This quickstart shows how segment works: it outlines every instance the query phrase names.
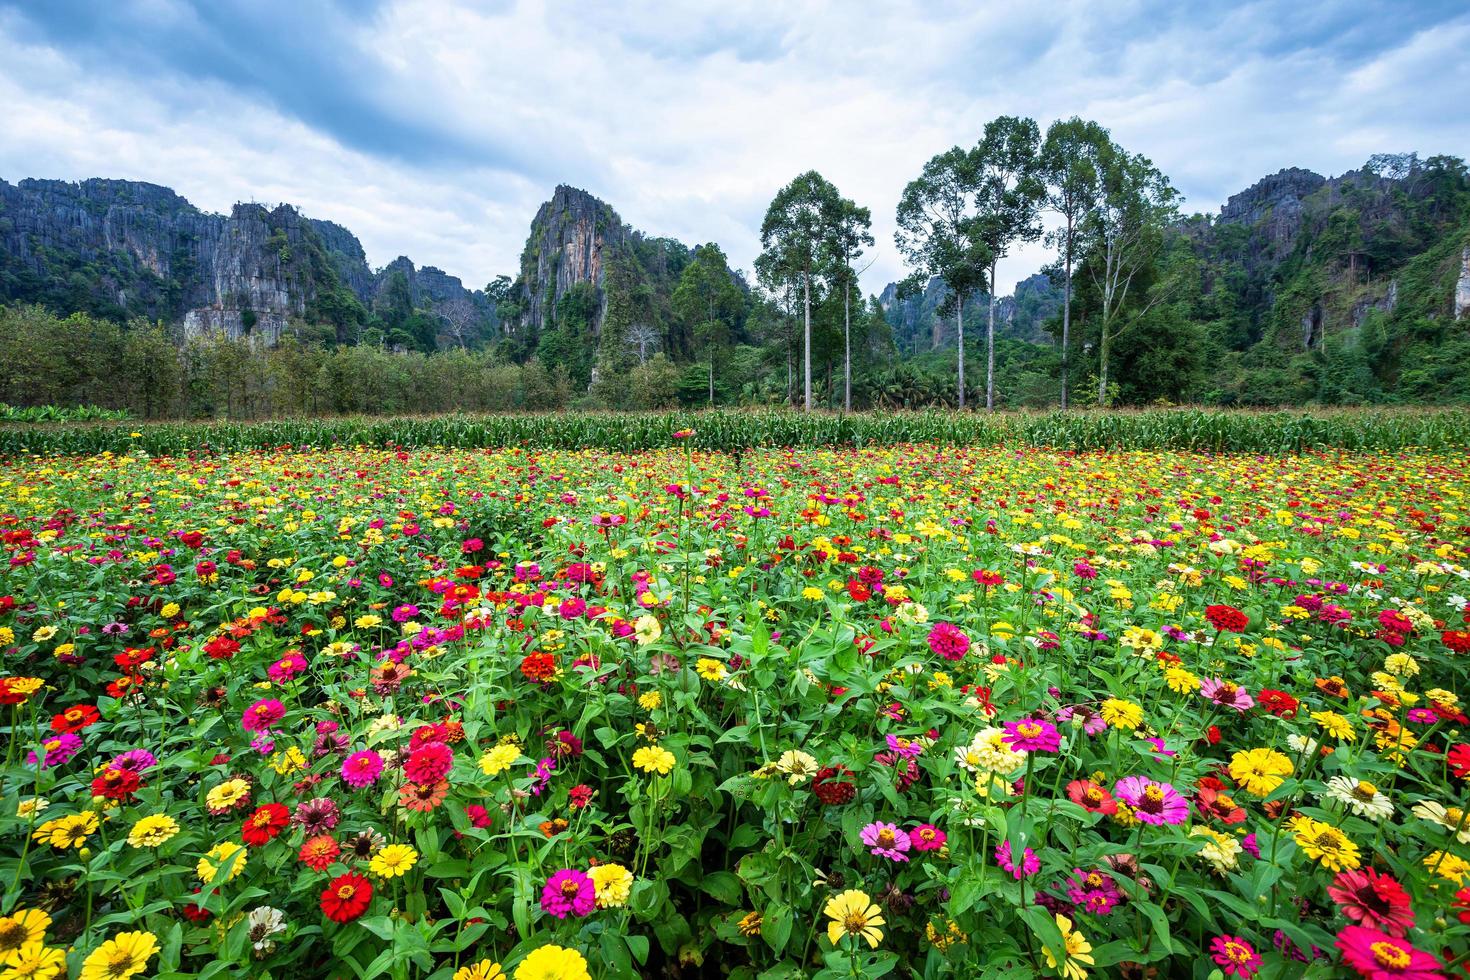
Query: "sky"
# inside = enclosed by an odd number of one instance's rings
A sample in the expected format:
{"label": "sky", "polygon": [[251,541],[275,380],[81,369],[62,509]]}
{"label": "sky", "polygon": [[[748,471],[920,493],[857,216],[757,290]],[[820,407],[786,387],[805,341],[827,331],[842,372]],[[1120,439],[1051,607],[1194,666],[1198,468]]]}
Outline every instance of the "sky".
{"label": "sky", "polygon": [[[112,177],[166,184],[206,211],[227,211],[235,201],[289,202],[356,232],[375,268],[402,254],[460,277],[473,288],[516,270],[533,213],[560,182],[582,187],[611,204],[635,229],[692,243],[719,242],[736,268],[752,269],[762,216],[774,192],[798,174],[814,168],[872,213],[874,238],[862,284],[871,293],[906,273],[892,239],[898,196],[928,158],[955,145],[973,146],[987,120],[1002,114],[1032,116],[1043,126],[1074,114],[1101,122],[1121,145],[1152,159],[1183,193],[1186,211],[1216,211],[1229,195],[1286,166],[1332,175],[1355,168],[1375,152],[1470,155],[1470,4],[1463,0],[1213,0],[818,2],[661,0],[583,3],[408,0],[0,0],[0,179]],[[1041,243],[1016,248],[1000,265],[1001,292],[1049,260]]]}

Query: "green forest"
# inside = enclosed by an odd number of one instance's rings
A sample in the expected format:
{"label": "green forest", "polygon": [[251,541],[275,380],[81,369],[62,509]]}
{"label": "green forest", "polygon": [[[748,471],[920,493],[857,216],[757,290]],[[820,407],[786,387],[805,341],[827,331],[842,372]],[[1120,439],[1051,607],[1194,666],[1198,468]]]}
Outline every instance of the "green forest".
{"label": "green forest", "polygon": [[[199,298],[209,220],[167,189],[114,181],[81,188],[96,223],[124,214],[169,228],[164,261],[42,233],[49,216],[27,212],[26,180],[0,201],[0,401],[8,405],[94,405],[149,418],[266,418],[280,415],[781,405],[840,410],[935,407],[998,409],[1176,404],[1243,406],[1465,403],[1470,329],[1455,291],[1470,261],[1470,178],[1463,160],[1450,156],[1378,155],[1338,178],[1287,169],[1232,197],[1219,214],[1188,213],[1168,176],[1093,121],[1000,117],[987,124],[974,144],[938,152],[903,190],[895,208],[898,248],[911,275],[876,295],[864,295],[858,280],[874,248],[871,204],[851,200],[814,170],[775,192],[760,228],[761,252],[750,274],[734,269],[719,243],[687,244],[630,230],[611,207],[583,192],[561,187],[533,221],[520,268],[477,289],[403,258],[373,274],[349,231],[281,208],[238,205],[232,218],[259,240],[229,260],[280,286],[268,304],[247,293]],[[1030,242],[1044,243],[1053,261],[1014,288],[996,282],[998,262]]]}

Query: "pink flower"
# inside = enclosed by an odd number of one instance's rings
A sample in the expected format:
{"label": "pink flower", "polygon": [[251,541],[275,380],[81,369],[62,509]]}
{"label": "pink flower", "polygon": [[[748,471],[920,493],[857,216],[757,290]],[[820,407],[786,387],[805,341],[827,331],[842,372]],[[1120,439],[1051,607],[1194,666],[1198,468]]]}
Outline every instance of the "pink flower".
{"label": "pink flower", "polygon": [[267,731],[284,717],[285,707],[278,699],[263,699],[256,702],[242,714],[242,726],[246,731],[255,732],[263,732]]}
{"label": "pink flower", "polygon": [[1261,958],[1249,942],[1238,936],[1223,935],[1215,937],[1211,943],[1214,962],[1223,969],[1223,973],[1228,976],[1234,974],[1242,978],[1251,978],[1258,970],[1262,962]]}
{"label": "pink flower", "polygon": [[1113,793],[1132,809],[1134,817],[1141,822],[1153,825],[1176,824],[1187,819],[1189,807],[1187,802],[1171,784],[1158,782],[1143,776],[1135,775],[1118,780]]}
{"label": "pink flower", "polygon": [[861,830],[861,841],[870,848],[870,853],[899,862],[906,862],[909,858],[904,854],[912,845],[910,836],[891,823],[874,822]]}
{"label": "pink flower", "polygon": [[82,739],[74,733],[63,733],[53,735],[42,742],[39,753],[34,750],[28,753],[27,761],[28,765],[36,765],[39,761],[44,769],[65,763],[75,756],[82,745]]}
{"label": "pink flower", "polygon": [[928,645],[933,652],[947,660],[956,661],[961,660],[969,650],[971,641],[967,635],[957,627],[947,622],[937,622],[928,633]]}
{"label": "pink flower", "polygon": [[374,750],[363,750],[351,754],[343,762],[341,769],[341,777],[350,787],[361,788],[373,784],[381,775],[384,764],[380,755]]}
{"label": "pink flower", "polygon": [[540,902],[542,908],[549,914],[559,919],[564,919],[570,914],[585,916],[591,913],[595,906],[595,888],[591,879],[579,870],[567,868],[556,872],[544,886]]}
{"label": "pink flower", "polygon": [[995,849],[995,857],[998,864],[1002,869],[1010,873],[1017,880],[1036,873],[1040,867],[1040,861],[1031,848],[1025,848],[1019,865],[1013,861],[1010,841],[1002,841]]}
{"label": "pink flower", "polygon": [[267,670],[268,675],[273,681],[280,683],[288,681],[306,670],[307,663],[303,655],[298,652],[290,652],[271,665]]}
{"label": "pink flower", "polygon": [[1200,696],[1220,706],[1243,712],[1254,706],[1254,700],[1247,690],[1233,682],[1216,679],[1205,679],[1200,685]]}
{"label": "pink flower", "polygon": [[1432,954],[1419,950],[1408,943],[1371,928],[1350,924],[1340,932],[1335,944],[1342,953],[1344,964],[1369,980],[1442,980],[1440,960]]}
{"label": "pink flower", "polygon": [[1015,722],[1007,722],[1003,725],[1005,733],[1002,737],[1002,742],[1014,750],[1021,752],[1058,752],[1060,741],[1060,734],[1054,725],[1049,722],[1036,719],[1023,719]]}
{"label": "pink flower", "polygon": [[909,839],[913,849],[920,852],[933,851],[941,848],[947,843],[947,835],[932,824],[923,824],[909,831]]}

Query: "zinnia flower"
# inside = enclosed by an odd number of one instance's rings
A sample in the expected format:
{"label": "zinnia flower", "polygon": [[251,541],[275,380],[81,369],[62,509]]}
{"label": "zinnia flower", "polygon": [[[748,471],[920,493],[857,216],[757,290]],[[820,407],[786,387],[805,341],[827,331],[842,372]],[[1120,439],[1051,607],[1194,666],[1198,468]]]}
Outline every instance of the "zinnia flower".
{"label": "zinnia flower", "polygon": [[1344,964],[1356,971],[1367,980],[1443,980],[1440,960],[1432,954],[1417,949],[1405,942],[1373,929],[1357,925],[1349,925],[1338,935],[1335,945],[1342,952]]}
{"label": "zinnia flower", "polygon": [[617,864],[598,864],[589,869],[588,875],[594,886],[597,908],[604,908],[620,907],[626,904],[630,896],[634,878],[633,874],[624,866]]}
{"label": "zinnia flower", "polygon": [[331,921],[345,923],[355,920],[367,910],[373,895],[373,887],[368,878],[356,873],[348,872],[333,878],[321,894],[320,901],[323,912]]}
{"label": "zinnia flower", "polygon": [[1328,894],[1339,906],[1344,915],[1354,922],[1380,930],[1396,937],[1403,937],[1416,921],[1410,905],[1410,896],[1393,877],[1381,874],[1372,868],[1339,872],[1327,889]]}
{"label": "zinnia flower", "polygon": [[869,847],[872,854],[899,862],[904,862],[908,860],[905,852],[912,846],[909,836],[892,823],[875,822],[864,827],[860,834],[862,842]]}
{"label": "zinnia flower", "polygon": [[586,961],[578,950],[548,944],[529,953],[515,971],[514,980],[591,980]]}
{"label": "zinnia flower", "polygon": [[824,907],[824,913],[832,920],[828,925],[828,940],[836,947],[844,937],[859,937],[867,942],[870,948],[876,948],[883,937],[883,931],[877,927],[884,925],[885,921],[878,906],[872,903],[870,897],[863,891],[850,889],[830,898]]}
{"label": "zinnia flower", "polygon": [[123,932],[104,943],[86,957],[80,975],[80,980],[125,980],[146,970],[149,959],[159,951],[157,939],[150,931]]}
{"label": "zinnia flower", "polygon": [[1243,789],[1255,795],[1265,797],[1283,784],[1285,776],[1291,776],[1293,769],[1291,762],[1285,755],[1267,748],[1257,748],[1234,753],[1229,766],[1229,774]]}
{"label": "zinnia flower", "polygon": [[1233,974],[1243,978],[1248,978],[1254,975],[1260,967],[1262,960],[1251,944],[1239,936],[1224,935],[1215,937],[1211,943],[1214,962],[1221,967],[1226,977]]}
{"label": "zinnia flower", "polygon": [[1013,860],[1011,842],[1007,840],[1001,842],[995,849],[994,854],[998,865],[1018,880],[1036,873],[1040,867],[1040,861],[1032,849],[1028,847],[1024,848],[1021,861],[1017,863]]}
{"label": "zinnia flower", "polygon": [[382,757],[374,750],[363,750],[351,754],[343,762],[341,768],[342,779],[350,786],[357,788],[363,788],[376,782],[383,770],[384,765]]}
{"label": "zinnia flower", "polygon": [[1157,782],[1144,776],[1134,775],[1119,780],[1114,789],[1115,795],[1130,807],[1133,817],[1141,822],[1154,825],[1178,824],[1188,817],[1188,803],[1171,784]]}
{"label": "zinnia flower", "polygon": [[580,870],[565,868],[554,873],[544,886],[540,902],[542,909],[556,918],[563,919],[570,914],[585,916],[591,913],[596,904],[595,886],[591,878]]}
{"label": "zinnia flower", "polygon": [[1065,948],[1058,954],[1044,944],[1042,950],[1048,967],[1058,971],[1067,980],[1085,980],[1087,973],[1084,967],[1093,965],[1096,959],[1091,955],[1093,947],[1080,932],[1076,931],[1071,920],[1060,914],[1054,914],[1055,922],[1062,936]]}
{"label": "zinnia flower", "polygon": [[1035,719],[1025,719],[1004,724],[1005,735],[1002,741],[1014,751],[1023,752],[1058,752],[1060,741],[1060,734],[1054,725],[1049,722]]}

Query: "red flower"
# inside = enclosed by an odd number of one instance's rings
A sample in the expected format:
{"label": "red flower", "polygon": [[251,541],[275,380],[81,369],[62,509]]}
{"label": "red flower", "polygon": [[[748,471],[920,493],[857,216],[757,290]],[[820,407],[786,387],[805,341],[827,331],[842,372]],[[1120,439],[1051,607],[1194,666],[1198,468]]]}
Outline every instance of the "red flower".
{"label": "red flower", "polygon": [[1231,606],[1225,605],[1208,605],[1205,611],[1206,618],[1219,632],[1242,633],[1249,624],[1249,620],[1243,612]]}
{"label": "red flower", "polygon": [[57,733],[74,733],[84,729],[100,719],[100,713],[96,707],[89,705],[77,705],[54,715],[51,721],[51,729]]}
{"label": "red flower", "polygon": [[412,751],[404,767],[405,774],[411,782],[421,784],[437,783],[445,778],[453,765],[453,754],[449,746],[441,742],[429,742]]}
{"label": "red flower", "polygon": [[1279,717],[1286,718],[1294,717],[1300,704],[1296,698],[1282,691],[1270,688],[1261,690],[1257,698],[1257,702],[1270,713]]}
{"label": "red flower", "polygon": [[211,659],[224,660],[231,659],[240,649],[239,642],[228,636],[220,636],[206,642],[203,646],[204,651]]}
{"label": "red flower", "polygon": [[368,879],[355,873],[346,873],[333,879],[321,894],[321,906],[325,915],[334,922],[347,923],[361,916],[369,906],[373,893],[372,885]]}
{"label": "red flower", "polygon": [[329,834],[321,834],[310,838],[304,842],[299,852],[299,859],[313,871],[325,871],[340,852],[340,844]]}
{"label": "red flower", "polygon": [[530,681],[541,682],[548,680],[555,675],[556,669],[555,658],[550,654],[537,652],[523,658],[520,668],[523,675]]}
{"label": "red flower", "polygon": [[267,803],[259,806],[253,814],[245,819],[242,825],[242,839],[247,846],[255,847],[263,845],[278,835],[288,824],[290,815],[287,806],[277,803]]}
{"label": "red flower", "polygon": [[1117,802],[1106,788],[1090,780],[1074,780],[1065,787],[1070,800],[1090,812],[1110,815],[1117,812]]}
{"label": "red flower", "polygon": [[580,784],[571,788],[569,792],[569,805],[575,809],[583,808],[589,804],[594,794],[594,790],[591,787],[584,784]]}
{"label": "red flower", "polygon": [[852,776],[852,772],[844,767],[822,767],[815,775],[812,786],[813,794],[825,805],[841,805],[850,802],[855,798],[856,788],[854,783],[842,780],[844,776]]}
{"label": "red flower", "polygon": [[108,767],[92,781],[92,795],[112,800],[128,800],[141,784],[140,776],[136,771],[129,769]]}
{"label": "red flower", "polygon": [[1470,653],[1470,631],[1458,630],[1450,630],[1442,633],[1442,641],[1447,648],[1456,653]]}
{"label": "red flower", "polygon": [[1410,905],[1410,897],[1396,880],[1371,868],[1361,870],[1340,872],[1326,891],[1340,907],[1342,912],[1349,920],[1378,929],[1394,937],[1402,938],[1414,924],[1415,917]]}
{"label": "red flower", "polygon": [[1452,771],[1456,777],[1462,780],[1470,780],[1470,744],[1460,743],[1451,747],[1446,757]]}

